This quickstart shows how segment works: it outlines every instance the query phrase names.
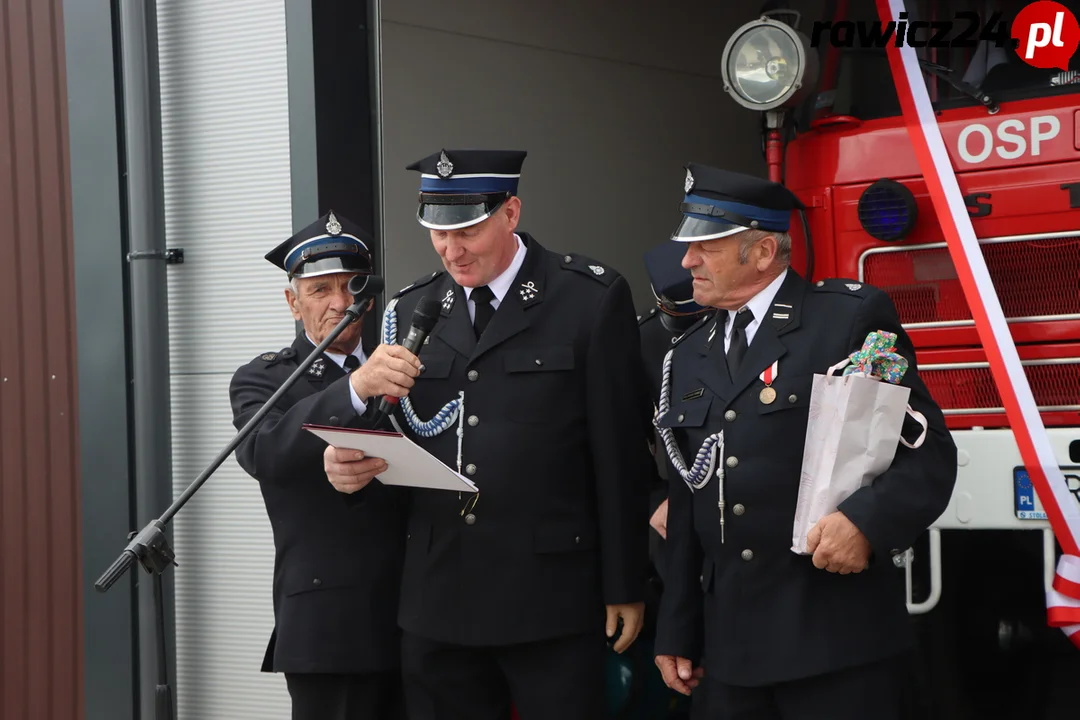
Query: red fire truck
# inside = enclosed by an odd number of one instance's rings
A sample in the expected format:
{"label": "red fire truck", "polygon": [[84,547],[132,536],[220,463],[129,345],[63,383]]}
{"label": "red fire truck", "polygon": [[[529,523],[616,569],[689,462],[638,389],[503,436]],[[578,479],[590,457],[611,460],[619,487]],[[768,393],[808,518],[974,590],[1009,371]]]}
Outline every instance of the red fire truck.
{"label": "red fire truck", "polygon": [[[791,188],[808,207],[794,233],[794,267],[812,278],[841,277],[880,287],[892,298],[915,345],[921,375],[944,412],[959,450],[958,480],[951,504],[930,530],[903,559],[909,579],[909,609],[923,637],[917,669],[928,710],[918,717],[1076,717],[1075,700],[1067,695],[1080,679],[1080,653],[1046,621],[1045,591],[1060,551],[1021,459],[903,121],[885,50],[865,41],[878,19],[874,1],[834,0],[810,20],[780,3],[734,33],[723,51],[724,90],[743,107],[761,112],[763,145],[770,176]],[[1080,504],[1080,72],[1074,56],[1070,70],[1032,68],[1021,60],[1009,41],[1008,21],[1028,2],[940,0],[905,3],[909,20],[951,21],[950,47],[917,49],[929,93],[975,231],[1051,441],[1073,495]],[[1063,2],[1079,18],[1080,1]]]}

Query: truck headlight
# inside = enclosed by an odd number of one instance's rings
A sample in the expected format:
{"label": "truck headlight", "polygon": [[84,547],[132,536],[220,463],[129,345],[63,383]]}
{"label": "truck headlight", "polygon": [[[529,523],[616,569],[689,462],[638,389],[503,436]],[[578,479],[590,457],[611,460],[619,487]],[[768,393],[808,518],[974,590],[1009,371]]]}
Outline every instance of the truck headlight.
{"label": "truck headlight", "polygon": [[739,28],[730,38],[724,48],[722,59],[722,75],[725,89],[739,104],[750,109],[762,111],[797,105],[812,88],[817,79],[818,67],[817,53],[810,47],[809,39],[785,23],[763,17]]}

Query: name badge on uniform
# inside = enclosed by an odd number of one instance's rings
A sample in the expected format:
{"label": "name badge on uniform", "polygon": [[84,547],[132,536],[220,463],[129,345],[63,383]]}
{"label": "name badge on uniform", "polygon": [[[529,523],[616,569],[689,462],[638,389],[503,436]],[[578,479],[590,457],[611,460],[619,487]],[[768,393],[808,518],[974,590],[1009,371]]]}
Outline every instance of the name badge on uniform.
{"label": "name badge on uniform", "polygon": [[682,396],[682,401],[687,401],[695,399],[702,397],[704,392],[704,388],[699,388]]}
{"label": "name badge on uniform", "polygon": [[778,359],[768,368],[761,373],[759,377],[766,386],[759,392],[759,398],[762,403],[767,405],[772,403],[776,400],[777,394],[775,389],[770,387],[778,375]]}

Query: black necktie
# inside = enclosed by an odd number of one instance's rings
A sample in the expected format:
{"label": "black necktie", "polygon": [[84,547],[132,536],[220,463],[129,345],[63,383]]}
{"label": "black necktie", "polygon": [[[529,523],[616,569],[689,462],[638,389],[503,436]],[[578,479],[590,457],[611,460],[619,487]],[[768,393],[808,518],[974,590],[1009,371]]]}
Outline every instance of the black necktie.
{"label": "black necktie", "polygon": [[726,356],[730,376],[733,381],[748,348],[746,328],[754,318],[753,313],[748,307],[744,307],[734,315],[732,333],[729,347]]}
{"label": "black necktie", "polygon": [[490,302],[494,299],[494,294],[488,286],[481,286],[472,290],[470,297],[475,303],[474,329],[478,340],[495,312],[495,309]]}
{"label": "black necktie", "polygon": [[354,355],[350,355],[345,358],[344,363],[344,367],[347,372],[351,372],[360,366],[360,362],[359,358]]}

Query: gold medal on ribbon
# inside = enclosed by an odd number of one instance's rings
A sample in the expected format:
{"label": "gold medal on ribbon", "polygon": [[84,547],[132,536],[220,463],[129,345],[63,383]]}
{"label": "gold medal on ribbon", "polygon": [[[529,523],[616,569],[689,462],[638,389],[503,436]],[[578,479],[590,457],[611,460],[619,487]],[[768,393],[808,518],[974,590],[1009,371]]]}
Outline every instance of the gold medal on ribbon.
{"label": "gold medal on ribbon", "polygon": [[776,378],[778,373],[778,359],[770,367],[763,371],[759,377],[766,386],[759,392],[759,398],[760,402],[767,405],[773,403],[777,397],[777,391],[770,386]]}

